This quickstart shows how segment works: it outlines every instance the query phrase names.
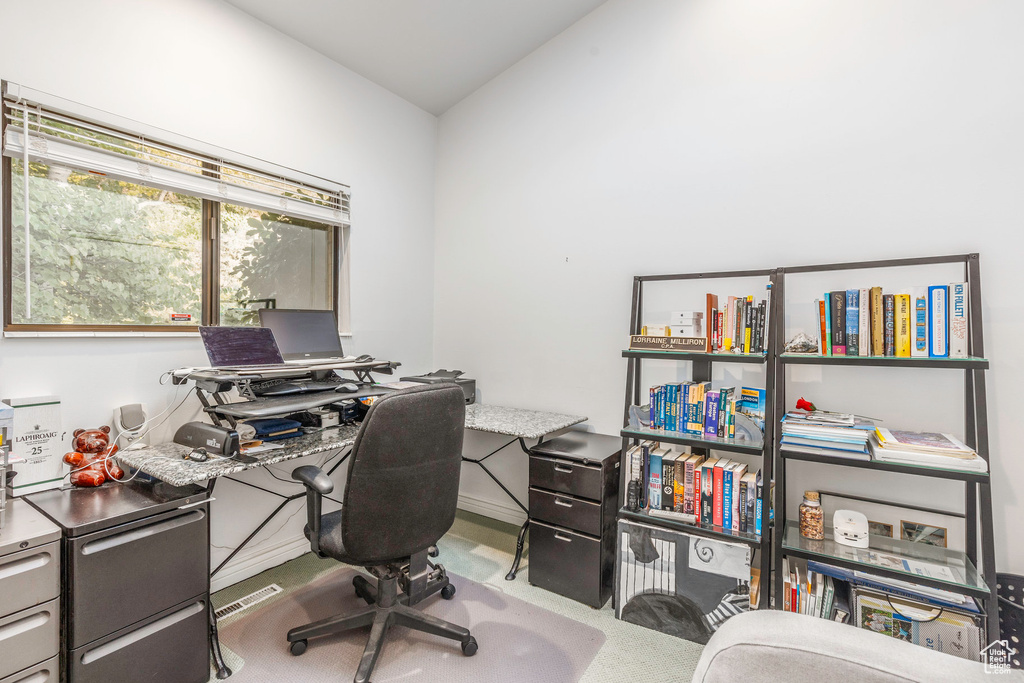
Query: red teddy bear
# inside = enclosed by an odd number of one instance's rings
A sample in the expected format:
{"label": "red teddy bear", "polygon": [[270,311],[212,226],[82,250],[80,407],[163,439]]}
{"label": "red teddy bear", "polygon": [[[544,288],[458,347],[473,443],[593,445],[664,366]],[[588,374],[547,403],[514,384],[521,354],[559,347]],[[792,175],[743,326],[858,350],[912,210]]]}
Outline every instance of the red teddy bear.
{"label": "red teddy bear", "polygon": [[109,444],[110,426],[103,426],[98,429],[86,430],[77,428],[73,433],[73,451],[66,454],[62,460],[73,468],[70,477],[71,483],[76,486],[91,487],[99,486],[109,479],[121,479],[125,472],[110,458],[118,451],[118,446]]}

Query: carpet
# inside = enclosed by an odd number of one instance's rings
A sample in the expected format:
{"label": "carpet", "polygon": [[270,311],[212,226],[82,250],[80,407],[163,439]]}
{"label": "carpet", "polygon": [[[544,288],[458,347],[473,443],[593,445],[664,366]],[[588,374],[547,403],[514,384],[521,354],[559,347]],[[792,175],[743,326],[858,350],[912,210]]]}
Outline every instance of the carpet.
{"label": "carpet", "polygon": [[[478,642],[480,651],[473,657],[463,656],[457,642],[392,626],[372,677],[375,683],[418,681],[442,681],[446,683],[474,683],[509,681],[520,683],[577,683],[600,649],[606,636],[599,630],[462,577],[450,575],[458,594],[449,602],[435,595],[416,606],[435,616],[468,627]],[[295,658],[289,653],[285,636],[289,629],[329,616],[358,609],[364,604],[353,592],[351,581],[355,571],[345,566],[227,623],[220,632],[222,642],[245,661],[245,665],[231,680],[236,683],[295,680],[309,683],[347,681],[354,675],[368,635],[368,628],[311,640],[305,654]]]}

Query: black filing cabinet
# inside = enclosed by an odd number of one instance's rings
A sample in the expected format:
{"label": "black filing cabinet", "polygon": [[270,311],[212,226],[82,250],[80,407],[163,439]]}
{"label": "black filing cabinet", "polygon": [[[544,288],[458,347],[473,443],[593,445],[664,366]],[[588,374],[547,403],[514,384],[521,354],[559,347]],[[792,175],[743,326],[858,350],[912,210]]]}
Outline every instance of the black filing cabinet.
{"label": "black filing cabinet", "polygon": [[529,483],[530,536],[529,557],[529,583],[598,608],[603,606],[612,594],[614,567],[614,537],[617,512],[621,438],[585,432],[571,432],[537,445],[531,449]]}
{"label": "black filing cabinet", "polygon": [[206,490],[198,486],[176,487],[157,482],[109,483],[99,488],[54,490],[28,496],[27,500],[62,529],[62,649],[65,683],[126,683],[158,681],[162,683],[204,683],[209,678],[209,656],[207,603],[209,599],[209,505]]}

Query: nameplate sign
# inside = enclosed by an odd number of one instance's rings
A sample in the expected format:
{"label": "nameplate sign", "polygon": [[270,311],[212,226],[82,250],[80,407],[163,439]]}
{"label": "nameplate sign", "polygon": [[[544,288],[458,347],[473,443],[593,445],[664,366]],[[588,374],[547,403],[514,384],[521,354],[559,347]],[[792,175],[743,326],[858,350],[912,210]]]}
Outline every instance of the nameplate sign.
{"label": "nameplate sign", "polygon": [[630,336],[630,350],[674,351],[679,352],[696,352],[701,353],[705,352],[707,341],[705,337],[670,337],[635,335]]}

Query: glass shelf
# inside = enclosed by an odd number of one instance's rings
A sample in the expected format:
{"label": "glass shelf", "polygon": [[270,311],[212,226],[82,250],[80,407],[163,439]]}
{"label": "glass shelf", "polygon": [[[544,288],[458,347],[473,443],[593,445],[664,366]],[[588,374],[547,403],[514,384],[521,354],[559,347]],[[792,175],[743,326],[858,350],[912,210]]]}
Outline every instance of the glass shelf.
{"label": "glass shelf", "polygon": [[831,526],[826,526],[824,540],[809,540],[800,535],[798,522],[789,519],[786,524],[782,547],[785,555],[820,561],[843,568],[894,578],[983,598],[991,597],[989,589],[973,564],[965,553],[927,544],[876,536],[870,536],[871,548],[855,548],[835,542]]}
{"label": "glass shelf", "polygon": [[946,479],[966,481],[989,481],[989,473],[948,468],[940,468],[922,464],[894,463],[882,461],[857,459],[806,453],[787,449],[784,445],[780,452],[785,459],[823,463],[833,465],[870,469]]}
{"label": "glass shelf", "polygon": [[632,511],[626,508],[621,508],[619,512],[621,518],[680,531],[694,535],[708,537],[723,540],[741,542],[754,546],[760,545],[762,537],[755,534],[728,530],[718,526],[706,526],[690,524],[679,520],[651,515],[645,510]]}
{"label": "glass shelf", "polygon": [[680,351],[642,350],[628,350],[622,350],[622,357],[629,358],[662,359],[682,361],[700,361],[723,362],[758,364],[763,364],[766,359],[766,354],[762,353],[738,354],[728,353],[716,353]]}
{"label": "glass shelf", "polygon": [[902,367],[915,367],[969,369],[987,369],[990,365],[988,359],[975,357],[965,358],[863,356],[824,356],[815,354],[783,353],[778,356],[780,361],[787,364],[852,365]]}
{"label": "glass shelf", "polygon": [[702,448],[712,449],[757,455],[762,455],[764,446],[763,440],[751,441],[745,441],[734,439],[713,437],[708,435],[697,435],[674,431],[630,427],[621,430],[621,436],[625,437],[656,441]]}

